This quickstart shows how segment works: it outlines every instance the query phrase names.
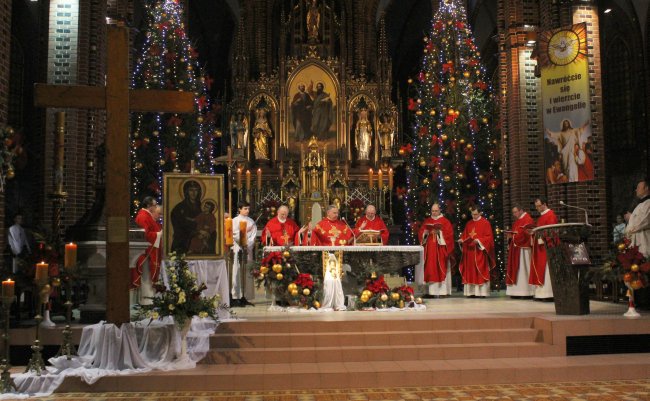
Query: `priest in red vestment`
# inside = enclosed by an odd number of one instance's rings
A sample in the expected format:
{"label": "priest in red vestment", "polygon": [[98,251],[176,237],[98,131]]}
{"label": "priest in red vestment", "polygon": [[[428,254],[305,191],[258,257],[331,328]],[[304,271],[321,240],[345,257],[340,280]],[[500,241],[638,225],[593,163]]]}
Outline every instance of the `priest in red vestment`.
{"label": "priest in red vestment", "polygon": [[151,303],[150,297],[154,296],[153,284],[158,280],[162,255],[162,248],[161,244],[162,232],[162,227],[158,220],[160,219],[160,210],[155,199],[148,196],[143,199],[142,204],[143,208],[139,210],[134,220],[138,226],[144,229],[145,238],[149,245],[144,253],[139,256],[134,267],[130,269],[131,273],[131,289],[140,289],[138,302],[141,304]]}
{"label": "priest in red vestment", "polygon": [[428,285],[428,295],[436,297],[451,295],[452,290],[451,275],[451,262],[453,258],[454,246],[454,239],[453,226],[449,220],[442,216],[440,207],[438,203],[433,203],[431,210],[431,217],[424,220],[419,230],[418,237],[424,248],[424,280]]}
{"label": "priest in red vestment", "polygon": [[513,297],[529,297],[533,295],[533,288],[529,285],[531,249],[531,235],[530,231],[534,226],[534,222],[531,216],[522,209],[520,205],[515,205],[512,209],[512,213],[515,219],[511,230],[506,232],[508,244],[508,257],[506,275],[506,284],[507,286],[506,295]]}
{"label": "priest in red vestment", "polygon": [[261,243],[267,246],[289,246],[300,243],[298,234],[305,232],[307,228],[305,227],[301,229],[294,220],[288,217],[289,211],[288,207],[285,205],[281,205],[277,210],[277,216],[269,220],[262,232]]}
{"label": "priest in red vestment", "polygon": [[481,211],[475,206],[471,208],[472,219],[467,224],[458,242],[462,245],[462,256],[459,268],[464,286],[464,295],[469,297],[472,296],[484,297],[489,296],[490,288],[490,271],[496,264],[493,233],[491,225],[487,219],[481,216]]}
{"label": "priest in red vestment", "polygon": [[383,245],[388,245],[389,233],[387,227],[384,222],[380,217],[376,215],[376,210],[375,206],[370,204],[366,208],[365,212],[365,216],[358,219],[353,230],[354,236],[357,237],[359,236],[362,230],[373,230],[380,231],[380,235]]}
{"label": "priest in red vestment", "polygon": [[[533,247],[532,252],[530,278],[529,283],[534,286],[534,299],[549,300],[553,298],[553,294],[547,258],[546,247],[543,237],[540,235],[533,236]],[[554,212],[548,207],[545,199],[538,197],[535,201],[535,206],[541,216],[537,219],[536,226],[539,227],[558,223],[558,219]]]}
{"label": "priest in red vestment", "polygon": [[312,232],[311,240],[313,245],[330,246],[335,246],[348,245],[352,243],[354,239],[353,233],[346,223],[338,218],[339,214],[339,209],[333,205],[327,207],[326,218],[317,223]]}

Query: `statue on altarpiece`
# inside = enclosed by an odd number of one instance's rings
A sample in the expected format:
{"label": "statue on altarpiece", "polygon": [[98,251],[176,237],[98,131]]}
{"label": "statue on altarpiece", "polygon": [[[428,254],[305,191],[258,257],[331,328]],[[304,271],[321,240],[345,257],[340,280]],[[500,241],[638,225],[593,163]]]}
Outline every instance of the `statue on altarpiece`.
{"label": "statue on altarpiece", "polygon": [[272,132],[267,119],[268,108],[264,107],[260,107],[255,110],[255,124],[253,128],[253,136],[254,152],[256,160],[269,160],[269,152],[268,139],[272,137]]}
{"label": "statue on altarpiece", "polygon": [[372,143],[373,134],[372,129],[372,125],[368,118],[368,111],[366,108],[359,110],[359,118],[355,130],[355,137],[358,155],[358,160],[369,160]]}
{"label": "statue on altarpiece", "polygon": [[[318,38],[320,26],[320,12],[318,7],[317,0],[312,0],[307,13],[306,19],[308,38],[309,43],[318,43]],[[308,2],[310,0],[305,0]]]}
{"label": "statue on altarpiece", "polygon": [[388,158],[392,157],[392,150],[395,143],[396,127],[394,119],[391,114],[386,113],[380,117],[379,132],[381,146],[382,152],[382,157]]}

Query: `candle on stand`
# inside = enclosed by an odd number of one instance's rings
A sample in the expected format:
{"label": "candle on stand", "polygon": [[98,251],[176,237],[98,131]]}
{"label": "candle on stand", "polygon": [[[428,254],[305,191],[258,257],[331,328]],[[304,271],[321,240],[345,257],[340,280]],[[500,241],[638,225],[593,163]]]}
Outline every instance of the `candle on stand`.
{"label": "candle on stand", "polygon": [[239,190],[242,189],[242,173],[241,168],[237,168],[236,182],[238,191]]}
{"label": "candle on stand", "polygon": [[49,265],[43,261],[40,261],[42,262],[36,264],[36,270],[35,277],[36,281],[40,283],[44,283],[48,280],[49,274]]}
{"label": "candle on stand", "polygon": [[383,171],[380,167],[377,174],[378,178],[378,189],[381,190],[383,189]]}
{"label": "candle on stand", "polygon": [[243,246],[247,246],[247,222],[243,220],[242,219],[239,223],[239,232],[240,244],[243,248]]}
{"label": "candle on stand", "polygon": [[225,245],[228,246],[232,246],[233,244],[233,222],[231,217],[227,217],[224,221],[225,241]]}
{"label": "candle on stand", "polygon": [[392,168],[389,168],[388,173],[388,187],[391,192],[393,188],[393,175],[394,173]]}
{"label": "candle on stand", "polygon": [[15,282],[10,279],[6,279],[8,280],[2,281],[2,297],[5,298],[13,298],[15,295]]}
{"label": "candle on stand", "polygon": [[71,242],[65,245],[65,251],[64,266],[66,270],[74,269],[76,265],[77,261],[77,244]]}
{"label": "candle on stand", "polygon": [[229,145],[227,148],[227,158],[228,166],[229,168],[232,161],[232,149]]}
{"label": "candle on stand", "polygon": [[251,187],[251,174],[250,170],[246,170],[246,190],[249,191],[250,191]]}
{"label": "candle on stand", "polygon": [[258,168],[257,171],[257,190],[260,191],[262,190],[262,172],[261,168]]}
{"label": "candle on stand", "polygon": [[368,186],[370,190],[372,190],[374,186],[373,179],[373,170],[371,167],[368,172]]}

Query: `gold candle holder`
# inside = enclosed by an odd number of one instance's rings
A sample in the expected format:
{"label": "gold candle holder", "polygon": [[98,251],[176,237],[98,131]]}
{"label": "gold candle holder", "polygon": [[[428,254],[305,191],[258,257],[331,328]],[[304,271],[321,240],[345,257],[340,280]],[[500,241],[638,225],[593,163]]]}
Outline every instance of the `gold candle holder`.
{"label": "gold candle holder", "polygon": [[31,345],[32,355],[24,372],[32,372],[38,376],[39,376],[46,370],[44,361],[41,352],[43,348],[40,342],[40,327],[43,317],[45,303],[49,298],[49,293],[51,288],[47,281],[44,281],[42,277],[38,277],[36,281],[37,286],[39,289],[40,304],[39,309],[39,313],[35,316],[36,328],[35,339],[32,346]]}
{"label": "gold candle holder", "polygon": [[0,391],[3,393],[8,393],[17,390],[16,385],[11,377],[10,368],[11,370],[10,355],[10,330],[9,332],[10,310],[11,306],[14,301],[15,297],[3,295],[1,299],[4,319],[3,332],[2,336],[4,343],[4,355],[0,363],[0,368],[2,371],[0,374]]}

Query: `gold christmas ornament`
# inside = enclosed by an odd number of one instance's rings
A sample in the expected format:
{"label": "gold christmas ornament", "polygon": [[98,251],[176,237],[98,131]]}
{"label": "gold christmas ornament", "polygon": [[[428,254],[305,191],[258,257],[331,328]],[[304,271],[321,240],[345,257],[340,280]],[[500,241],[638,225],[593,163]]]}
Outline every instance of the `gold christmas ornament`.
{"label": "gold christmas ornament", "polygon": [[485,124],[489,123],[488,122],[488,118],[484,117],[483,119],[482,117],[482,122]]}
{"label": "gold christmas ornament", "polygon": [[154,137],[158,137],[159,135],[159,131],[155,130],[152,132],[152,134]]}
{"label": "gold christmas ornament", "polygon": [[164,166],[166,162],[164,161],[166,160],[161,159],[160,161],[159,159],[159,164],[162,166]]}
{"label": "gold christmas ornament", "polygon": [[283,268],[281,264],[275,264],[272,266],[272,270],[277,273],[279,273],[281,272]]}
{"label": "gold christmas ornament", "polygon": [[639,266],[637,264],[633,264],[630,266],[630,270],[633,272],[638,272],[639,270]]}
{"label": "gold christmas ornament", "polygon": [[269,269],[267,266],[261,266],[260,269],[260,273],[264,274],[268,273]]}
{"label": "gold christmas ornament", "polygon": [[391,292],[391,299],[394,301],[396,301],[400,299],[400,297],[399,293],[397,293],[393,292],[392,294]]}
{"label": "gold christmas ornament", "polygon": [[186,133],[183,131],[181,131],[178,133],[179,137],[184,138],[186,137]]}
{"label": "gold christmas ornament", "polygon": [[446,141],[448,138],[447,134],[442,134],[440,138],[444,141]]}
{"label": "gold christmas ornament", "polygon": [[442,128],[442,124],[441,123],[437,123],[436,126],[437,129],[441,129]]}
{"label": "gold christmas ornament", "polygon": [[464,144],[466,142],[465,139],[461,138],[459,141],[460,144]]}
{"label": "gold christmas ornament", "polygon": [[432,111],[431,109],[429,113],[431,116],[435,116],[436,112],[433,108]]}
{"label": "gold christmas ornament", "polygon": [[449,182],[451,179],[451,177],[447,175],[444,176],[444,181],[447,182]]}
{"label": "gold christmas ornament", "polygon": [[398,153],[399,153],[400,156],[403,156],[405,153],[404,149],[399,149]]}
{"label": "gold christmas ornament", "polygon": [[9,179],[13,179],[15,177],[15,173],[14,169],[10,168],[9,168],[6,173],[6,178]]}
{"label": "gold christmas ornament", "polygon": [[430,182],[428,178],[424,178],[423,180],[423,184],[426,185],[430,184],[428,183]]}
{"label": "gold christmas ornament", "polygon": [[449,151],[447,150],[446,150],[442,153],[446,156],[450,155],[449,154]]}
{"label": "gold christmas ornament", "polygon": [[416,303],[417,304],[422,304],[423,302],[422,298],[418,297],[418,299],[417,297],[415,301]]}
{"label": "gold christmas ornament", "polygon": [[217,129],[217,130],[214,131],[213,136],[216,138],[221,138],[223,134],[222,131]]}
{"label": "gold christmas ornament", "polygon": [[321,306],[320,302],[318,301],[314,301],[313,304],[314,308],[319,309]]}
{"label": "gold christmas ornament", "polygon": [[626,247],[624,243],[622,243],[617,246],[619,247],[617,247],[620,252],[624,251]]}
{"label": "gold christmas ornament", "polygon": [[419,116],[423,114],[424,113],[420,110],[417,110],[416,112],[417,113],[415,114]]}
{"label": "gold christmas ornament", "polygon": [[454,110],[453,108],[449,108],[448,110],[448,114],[450,115],[454,115]]}
{"label": "gold christmas ornament", "polygon": [[369,298],[367,295],[363,294],[360,296],[360,300],[364,303],[368,302]]}
{"label": "gold christmas ornament", "polygon": [[311,291],[310,292],[309,288],[304,288],[303,291],[303,295],[308,296],[310,295]]}
{"label": "gold christmas ornament", "polygon": [[146,137],[143,139],[143,141],[145,144],[149,144],[150,142],[150,138]]}
{"label": "gold christmas ornament", "polygon": [[386,302],[388,299],[388,295],[384,293],[380,296],[381,301]]}
{"label": "gold christmas ornament", "polygon": [[280,273],[279,272],[276,276],[276,279],[279,281],[283,279],[283,275]]}
{"label": "gold christmas ornament", "polygon": [[294,283],[289,283],[291,284],[288,284],[287,288],[290,292],[291,291],[297,290],[297,285]]}
{"label": "gold christmas ornament", "polygon": [[425,167],[426,165],[426,161],[422,159],[419,162],[420,167]]}
{"label": "gold christmas ornament", "polygon": [[293,297],[297,297],[299,294],[298,290],[294,289],[295,290],[291,290],[290,292]]}
{"label": "gold christmas ornament", "polygon": [[413,83],[413,79],[409,78],[407,81],[408,84],[412,84]]}
{"label": "gold christmas ornament", "polygon": [[375,271],[374,270],[371,274],[371,279],[377,279],[377,275]]}
{"label": "gold christmas ornament", "polygon": [[465,71],[464,73],[463,71],[463,75],[465,78],[469,78],[471,74],[467,71]]}
{"label": "gold christmas ornament", "polygon": [[283,253],[283,257],[285,258],[289,258],[291,255],[291,253],[287,250],[286,249]]}
{"label": "gold christmas ornament", "polygon": [[203,123],[204,119],[202,116],[198,116],[197,118],[197,122],[199,123]]}
{"label": "gold christmas ornament", "polygon": [[630,286],[633,290],[637,290],[643,287],[641,280],[637,279],[632,281],[631,280]]}

